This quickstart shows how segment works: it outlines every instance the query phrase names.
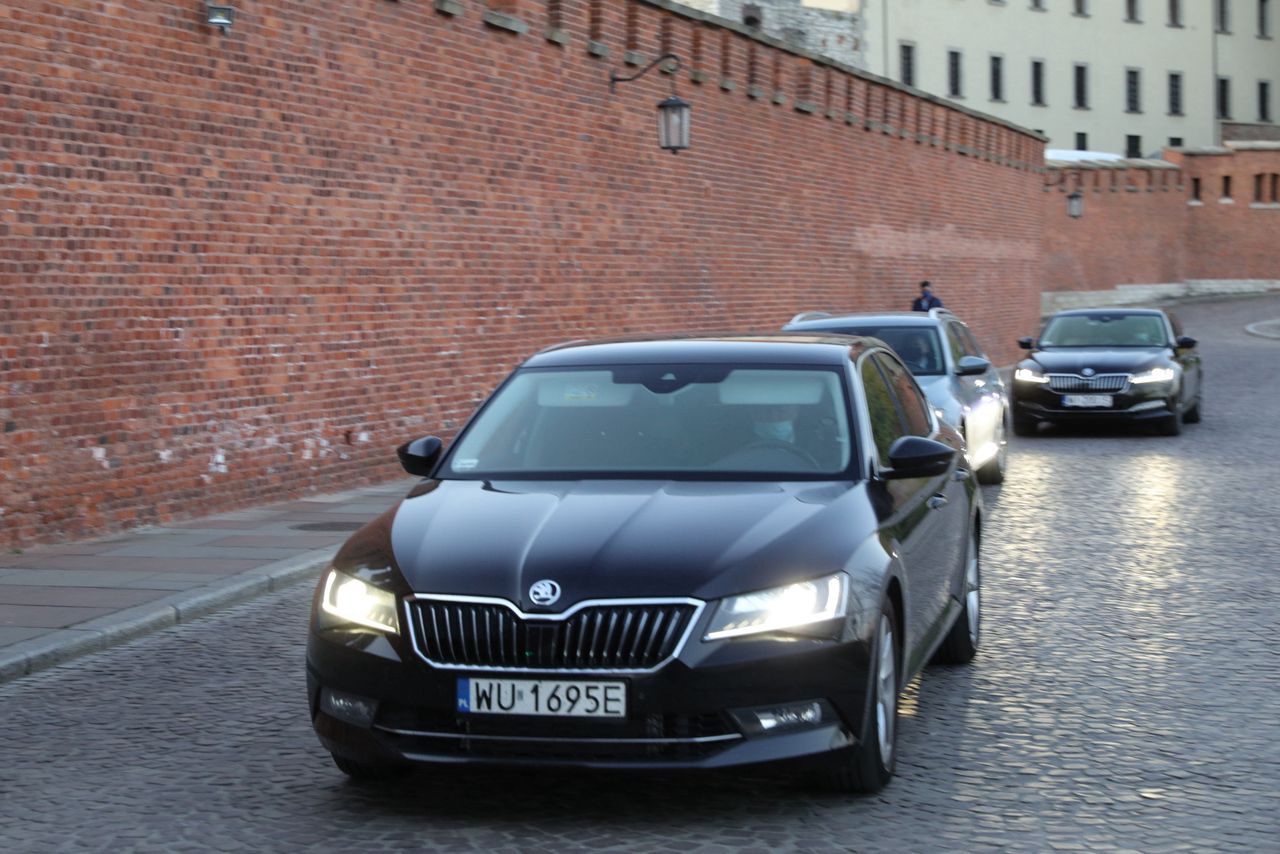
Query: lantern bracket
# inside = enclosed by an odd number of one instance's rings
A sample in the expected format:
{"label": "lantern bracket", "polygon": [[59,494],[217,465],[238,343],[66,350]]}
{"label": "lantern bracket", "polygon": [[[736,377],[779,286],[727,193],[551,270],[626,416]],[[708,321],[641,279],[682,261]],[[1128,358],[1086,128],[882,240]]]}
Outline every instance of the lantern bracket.
{"label": "lantern bracket", "polygon": [[[610,71],[610,94],[616,93],[616,84],[628,82],[641,78],[653,68],[663,62],[670,61],[675,65],[669,69],[673,74],[681,69],[681,61],[675,53],[666,53],[653,60],[635,74],[628,76],[621,76],[615,71]],[[673,75],[672,84],[672,91],[675,92],[675,79]]]}

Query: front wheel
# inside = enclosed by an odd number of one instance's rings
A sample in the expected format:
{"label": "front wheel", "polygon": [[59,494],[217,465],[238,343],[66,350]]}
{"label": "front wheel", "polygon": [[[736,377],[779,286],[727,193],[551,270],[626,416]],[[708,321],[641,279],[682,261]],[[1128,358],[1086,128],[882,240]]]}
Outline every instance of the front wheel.
{"label": "front wheel", "polygon": [[983,484],[993,485],[1003,483],[1007,462],[1007,438],[1005,434],[1005,421],[1003,417],[999,421],[996,428],[994,438],[997,450],[996,454],[978,469],[977,474],[978,481]]}
{"label": "front wheel", "polygon": [[896,748],[899,682],[898,675],[899,647],[895,615],[891,604],[886,601],[882,605],[874,636],[872,655],[871,702],[863,723],[858,745],[843,756],[831,770],[829,782],[838,791],[867,794],[877,792],[892,779],[896,762]]}
{"label": "front wheel", "polygon": [[1194,403],[1183,414],[1182,419],[1185,424],[1195,424],[1200,423],[1202,416],[1202,399],[1198,394]]}

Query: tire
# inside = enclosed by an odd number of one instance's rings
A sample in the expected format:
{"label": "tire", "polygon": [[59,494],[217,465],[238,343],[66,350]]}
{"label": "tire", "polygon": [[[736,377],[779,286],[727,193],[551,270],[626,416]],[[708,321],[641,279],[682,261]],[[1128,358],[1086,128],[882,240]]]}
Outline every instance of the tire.
{"label": "tire", "polygon": [[957,665],[969,663],[977,653],[981,638],[981,577],[979,544],[976,531],[971,531],[965,560],[965,572],[962,591],[962,611],[934,655],[934,661],[941,664]]}
{"label": "tire", "polygon": [[1181,434],[1182,430],[1182,416],[1176,412],[1160,420],[1157,425],[1157,430],[1160,435],[1169,436],[1177,436]]}
{"label": "tire", "polygon": [[1202,415],[1202,401],[1200,396],[1198,395],[1193,405],[1184,412],[1182,418],[1183,423],[1188,424],[1195,424],[1200,423]]}
{"label": "tire", "polygon": [[990,485],[1003,483],[1007,462],[1007,438],[1005,434],[1005,419],[1002,417],[998,425],[996,433],[997,453],[988,461],[977,470],[977,478],[980,483]]}
{"label": "tire", "polygon": [[892,778],[896,764],[896,742],[898,726],[898,696],[900,689],[900,640],[892,604],[887,601],[882,604],[874,635],[872,654],[871,696],[858,745],[843,754],[829,772],[828,782],[832,789],[848,793],[869,794],[881,790]]}
{"label": "tire", "polygon": [[1012,427],[1015,435],[1024,437],[1036,435],[1038,424],[1035,420],[1014,415],[1012,419]]}
{"label": "tire", "polygon": [[363,782],[374,782],[393,779],[407,775],[411,771],[411,766],[399,764],[376,764],[364,763],[334,754],[331,755],[335,764],[340,770],[354,781]]}

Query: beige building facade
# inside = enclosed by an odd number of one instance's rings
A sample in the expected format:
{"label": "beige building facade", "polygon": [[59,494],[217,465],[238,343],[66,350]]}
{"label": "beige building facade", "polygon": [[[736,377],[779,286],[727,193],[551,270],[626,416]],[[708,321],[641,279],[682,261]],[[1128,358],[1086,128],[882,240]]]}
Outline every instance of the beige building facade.
{"label": "beige building facade", "polygon": [[866,70],[1047,134],[1050,148],[1102,151],[1133,157],[1147,156],[1166,147],[1217,145],[1223,121],[1274,124],[1280,100],[1280,34],[1277,25],[1279,0],[863,0]]}

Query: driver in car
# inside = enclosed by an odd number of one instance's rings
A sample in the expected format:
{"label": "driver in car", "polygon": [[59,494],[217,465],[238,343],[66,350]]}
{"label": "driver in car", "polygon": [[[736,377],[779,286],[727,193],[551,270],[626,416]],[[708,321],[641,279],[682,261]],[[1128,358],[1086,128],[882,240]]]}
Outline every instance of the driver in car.
{"label": "driver in car", "polygon": [[795,423],[797,409],[795,405],[782,404],[784,405],[765,405],[752,407],[752,428],[755,435],[762,440],[784,442],[793,445],[796,439]]}

